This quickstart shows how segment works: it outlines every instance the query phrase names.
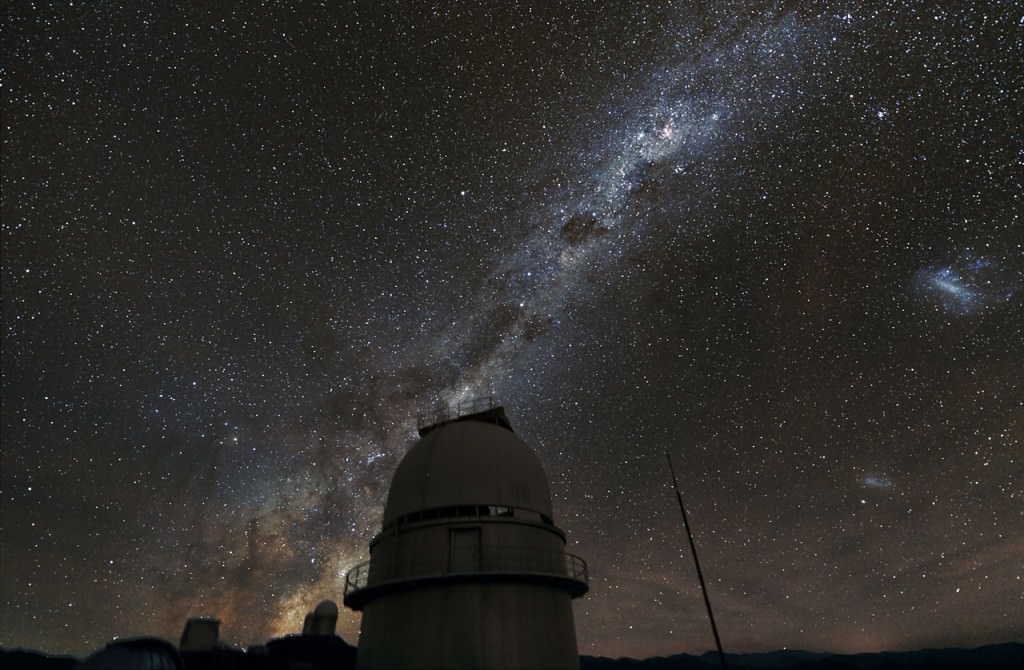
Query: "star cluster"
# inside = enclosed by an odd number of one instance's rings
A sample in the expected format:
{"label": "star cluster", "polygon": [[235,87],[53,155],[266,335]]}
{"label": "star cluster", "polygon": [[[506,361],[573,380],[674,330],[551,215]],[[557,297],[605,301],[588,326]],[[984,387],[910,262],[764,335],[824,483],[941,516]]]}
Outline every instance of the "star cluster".
{"label": "star cluster", "polygon": [[[322,598],[340,599],[345,570],[366,558],[394,467],[414,438],[417,414],[489,393],[502,399],[519,434],[536,448],[553,483],[556,520],[591,568],[591,593],[575,604],[580,653],[636,657],[708,650],[712,644],[664,458],[676,463],[725,647],[732,652],[795,648],[849,652],[1021,640],[1024,538],[1024,308],[1024,112],[1024,9],[1012,2],[731,2],[581,3],[563,2],[356,3],[13,3],[3,15],[3,290],[0,644],[84,654],[117,635],[158,634],[175,640],[188,616],[218,616],[226,639],[243,645],[301,629],[303,615]],[[339,632],[355,642],[358,615],[343,611]]]}

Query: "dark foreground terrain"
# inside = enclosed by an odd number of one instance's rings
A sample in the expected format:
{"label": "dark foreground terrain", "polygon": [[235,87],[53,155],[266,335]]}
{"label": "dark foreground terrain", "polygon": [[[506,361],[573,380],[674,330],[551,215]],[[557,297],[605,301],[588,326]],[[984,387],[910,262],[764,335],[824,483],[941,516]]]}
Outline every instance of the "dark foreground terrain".
{"label": "dark foreground terrain", "polygon": [[[847,655],[789,651],[754,654],[727,654],[727,661],[729,670],[1024,670],[1024,644],[1008,643],[969,649],[946,649]],[[625,658],[614,659],[585,656],[581,657],[581,670],[716,670],[721,667],[716,653],[708,653],[700,656],[682,654],[641,660]],[[34,651],[0,649],[0,667],[4,670],[73,670],[80,661],[75,658],[50,656]],[[215,659],[220,670],[246,670],[278,667],[269,658],[237,652]],[[185,667],[193,670],[211,667],[205,658],[189,654],[185,659]],[[320,660],[335,668],[351,667],[353,658],[349,652],[344,658]],[[315,663],[305,667],[322,667]]]}
{"label": "dark foreground terrain", "polygon": [[[729,670],[1024,670],[1024,644],[1008,643],[969,649],[948,649],[856,654],[852,655],[831,654],[796,651],[780,651],[756,654],[727,654],[726,659]],[[581,670],[718,670],[721,666],[717,653],[707,653],[700,656],[682,654],[666,657],[657,657],[640,660],[624,658],[581,657]]]}

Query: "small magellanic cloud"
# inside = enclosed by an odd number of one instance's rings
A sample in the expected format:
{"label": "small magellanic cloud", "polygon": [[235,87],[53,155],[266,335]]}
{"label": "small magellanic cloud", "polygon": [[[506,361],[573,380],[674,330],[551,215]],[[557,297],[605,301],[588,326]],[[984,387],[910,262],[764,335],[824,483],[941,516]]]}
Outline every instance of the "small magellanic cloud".
{"label": "small magellanic cloud", "polygon": [[860,484],[865,488],[877,490],[888,490],[893,487],[893,483],[891,479],[882,475],[865,475],[860,480]]}

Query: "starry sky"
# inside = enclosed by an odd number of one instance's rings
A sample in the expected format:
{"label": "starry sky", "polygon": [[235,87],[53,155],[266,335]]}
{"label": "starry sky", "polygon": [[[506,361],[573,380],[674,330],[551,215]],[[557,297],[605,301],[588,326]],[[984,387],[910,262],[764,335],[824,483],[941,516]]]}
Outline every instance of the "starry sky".
{"label": "starry sky", "polygon": [[[802,649],[852,652],[1024,641],[1024,221],[1024,5],[1015,0],[606,2],[13,2],[2,18],[2,461],[0,645],[83,655],[118,635],[157,634],[176,641],[188,616],[218,616],[224,640],[243,646],[301,629],[304,614],[326,597],[340,602],[344,571],[368,556],[392,472],[414,438],[417,415],[439,406],[493,394],[541,458],[552,482],[556,520],[590,568],[591,592],[575,604],[580,652],[595,655],[644,657],[714,648],[664,455],[673,456],[726,651]],[[354,643],[359,615],[343,610],[338,632]]]}

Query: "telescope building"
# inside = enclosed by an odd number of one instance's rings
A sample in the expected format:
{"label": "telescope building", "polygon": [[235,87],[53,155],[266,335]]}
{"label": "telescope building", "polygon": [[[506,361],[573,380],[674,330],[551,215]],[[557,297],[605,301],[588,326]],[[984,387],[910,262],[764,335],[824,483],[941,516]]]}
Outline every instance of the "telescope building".
{"label": "telescope building", "polygon": [[344,605],[363,613],[357,656],[357,668],[578,668],[579,661],[571,601],[588,591],[587,564],[580,558],[565,552],[566,534],[553,523],[549,484],[537,455],[513,431],[503,409],[489,399],[434,418],[420,427],[420,438],[401,461],[392,480],[380,532],[370,543],[370,560],[352,569],[346,577]]}

